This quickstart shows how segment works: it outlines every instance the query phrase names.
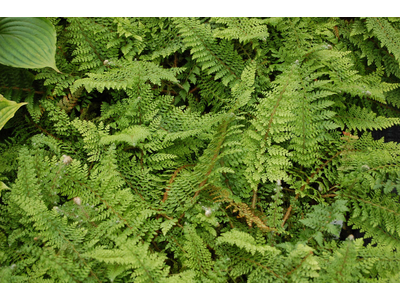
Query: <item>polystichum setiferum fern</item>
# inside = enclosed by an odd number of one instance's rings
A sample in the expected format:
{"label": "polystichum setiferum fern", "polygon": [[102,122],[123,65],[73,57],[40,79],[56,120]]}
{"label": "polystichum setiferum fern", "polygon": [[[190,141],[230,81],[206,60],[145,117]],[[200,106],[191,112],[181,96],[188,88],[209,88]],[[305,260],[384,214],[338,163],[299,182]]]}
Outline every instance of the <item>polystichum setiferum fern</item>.
{"label": "polystichum setiferum fern", "polygon": [[[396,144],[373,140],[368,130],[387,128],[400,123],[398,108],[400,47],[393,36],[400,35],[400,22],[392,18],[356,18],[351,21],[334,18],[51,18],[57,33],[56,65],[62,74],[49,69],[21,70],[0,66],[0,93],[10,100],[29,103],[26,109],[22,107],[1,132],[0,151],[0,178],[10,189],[1,190],[0,223],[0,278],[4,282],[399,282],[400,266],[397,249],[400,245],[400,206],[391,190],[400,188],[400,147]],[[362,239],[337,240],[340,229],[333,222],[340,219],[366,233],[374,246],[363,247]]]}

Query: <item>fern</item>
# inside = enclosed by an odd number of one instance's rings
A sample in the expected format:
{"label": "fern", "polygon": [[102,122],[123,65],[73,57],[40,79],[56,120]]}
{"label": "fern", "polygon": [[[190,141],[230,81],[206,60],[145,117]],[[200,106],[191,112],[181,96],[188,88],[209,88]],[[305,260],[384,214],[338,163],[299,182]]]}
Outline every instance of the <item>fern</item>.
{"label": "fern", "polygon": [[[0,281],[5,282],[209,282],[399,282],[400,209],[395,190],[400,190],[399,144],[372,139],[370,131],[383,129],[400,124],[398,95],[400,78],[398,41],[399,21],[392,18],[353,18],[349,21],[337,18],[117,18],[49,18],[57,33],[56,63],[62,73],[46,69],[26,70],[0,66],[0,93],[17,102],[29,102],[0,131]],[[353,239],[355,229],[371,240],[371,245],[365,246],[362,239]]]}

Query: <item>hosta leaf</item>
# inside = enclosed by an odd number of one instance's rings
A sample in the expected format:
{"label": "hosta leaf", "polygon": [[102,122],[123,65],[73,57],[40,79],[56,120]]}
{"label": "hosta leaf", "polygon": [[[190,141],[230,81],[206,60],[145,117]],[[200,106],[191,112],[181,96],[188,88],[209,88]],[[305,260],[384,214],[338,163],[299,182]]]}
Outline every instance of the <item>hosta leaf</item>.
{"label": "hosta leaf", "polygon": [[59,72],[55,63],[56,41],[56,34],[55,29],[51,22],[45,18],[22,18],[6,17],[0,19],[0,63],[6,65],[13,67],[26,68],[39,68],[50,67]]}
{"label": "hosta leaf", "polygon": [[10,188],[5,184],[1,181],[0,182],[0,193],[1,195],[1,191],[4,190],[10,190]]}
{"label": "hosta leaf", "polygon": [[17,110],[22,106],[28,104],[27,102],[19,103],[13,102],[15,101],[10,101],[6,99],[1,95],[0,96],[0,130],[1,130],[8,120],[12,118]]}

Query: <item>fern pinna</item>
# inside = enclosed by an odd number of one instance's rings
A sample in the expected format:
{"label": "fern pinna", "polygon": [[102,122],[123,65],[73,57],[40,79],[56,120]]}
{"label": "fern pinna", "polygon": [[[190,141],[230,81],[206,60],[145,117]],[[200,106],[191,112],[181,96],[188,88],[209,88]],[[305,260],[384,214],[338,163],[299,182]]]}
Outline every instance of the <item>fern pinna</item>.
{"label": "fern pinna", "polygon": [[[61,73],[48,69],[26,70],[0,66],[0,93],[17,102],[28,102],[1,131],[0,152],[1,205],[0,210],[0,277],[3,282],[399,282],[400,206],[394,189],[400,190],[399,145],[373,140],[369,131],[384,129],[400,123],[398,108],[400,47],[396,41],[400,28],[397,18],[355,18],[349,21],[339,18],[49,18],[57,31],[57,66]],[[342,223],[362,232],[373,241],[367,246],[335,224]]]}

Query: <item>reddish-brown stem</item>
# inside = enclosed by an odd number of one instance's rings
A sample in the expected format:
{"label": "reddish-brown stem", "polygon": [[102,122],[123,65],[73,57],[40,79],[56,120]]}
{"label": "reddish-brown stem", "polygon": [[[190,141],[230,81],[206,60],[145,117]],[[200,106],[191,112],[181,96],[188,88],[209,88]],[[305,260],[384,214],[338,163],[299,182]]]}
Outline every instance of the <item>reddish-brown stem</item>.
{"label": "reddish-brown stem", "polygon": [[94,163],[92,162],[88,170],[88,172],[89,174],[94,165]]}
{"label": "reddish-brown stem", "polygon": [[44,92],[32,90],[28,88],[24,88],[14,87],[1,86],[1,88],[10,89],[16,90],[20,90],[28,92],[34,92],[36,94],[44,94]]}
{"label": "reddish-brown stem", "polygon": [[[313,173],[311,175],[308,179],[307,177],[306,183],[300,188],[301,193],[302,192],[309,183],[312,178],[321,170],[330,162],[336,157],[345,151],[347,150],[342,150],[338,152],[323,164]],[[292,210],[292,204],[291,204],[286,212],[282,222],[281,227],[284,227],[285,222],[286,222],[289,217]],[[297,193],[295,197],[294,202],[299,198],[300,194],[300,193]]]}
{"label": "reddish-brown stem", "polygon": [[144,153],[142,149],[140,149],[141,151],[140,163],[142,171],[143,171],[144,167],[143,169],[143,159]]}
{"label": "reddish-brown stem", "polygon": [[103,58],[102,58],[97,50],[93,45],[87,35],[86,35],[84,30],[83,30],[81,25],[79,21],[78,23],[78,19],[76,19],[78,27],[80,28],[81,32],[81,33],[84,37],[86,41],[93,50],[96,55],[101,62],[102,64],[104,60]]}
{"label": "reddish-brown stem", "polygon": [[179,94],[172,90],[163,90],[160,92],[164,93],[176,95],[177,95]]}
{"label": "reddish-brown stem", "polygon": [[287,273],[287,277],[288,276],[301,266],[306,259],[311,255],[314,253],[311,250],[302,260],[294,269]]}
{"label": "reddish-brown stem", "polygon": [[326,195],[321,195],[322,198],[326,198],[335,197],[338,195],[334,194],[324,194]]}
{"label": "reddish-brown stem", "polygon": [[48,132],[47,130],[43,128],[39,125],[31,121],[32,124],[37,128],[46,134],[53,137],[54,138],[61,141],[62,140],[57,137]]}
{"label": "reddish-brown stem", "polygon": [[175,52],[174,67],[176,68],[178,63],[178,59],[177,52]]}
{"label": "reddish-brown stem", "polygon": [[190,93],[192,93],[200,88],[197,87],[194,87],[193,89],[188,92]]}
{"label": "reddish-brown stem", "polygon": [[254,189],[253,191],[253,195],[251,207],[254,211],[256,205],[257,199],[257,189]]}
{"label": "reddish-brown stem", "polygon": [[266,141],[270,132],[271,124],[272,126],[274,116],[281,100],[282,100],[283,94],[285,93],[286,89],[289,84],[290,80],[290,76],[289,78],[279,96],[279,98],[276,103],[271,114],[268,125],[267,126],[266,134],[265,134],[264,138]]}
{"label": "reddish-brown stem", "polygon": [[218,157],[222,144],[225,138],[226,130],[228,124],[226,123],[228,122],[224,122],[224,123],[222,126],[224,127],[223,130],[224,131],[223,138],[221,138],[217,146],[213,156],[211,160],[211,165],[208,171],[205,176],[205,179],[201,182],[199,186],[199,190],[197,191],[196,192],[193,198],[193,200],[198,196],[201,190],[201,189],[206,183],[208,179],[208,177],[211,173],[215,165],[217,157]]}
{"label": "reddish-brown stem", "polygon": [[90,218],[88,214],[84,208],[82,207],[80,207],[81,211],[84,213],[86,218],[92,226],[97,227],[98,227],[97,224],[91,221],[90,222]]}
{"label": "reddish-brown stem", "polygon": [[[176,177],[180,171],[187,167],[191,166],[195,166],[192,164],[187,164],[189,165],[184,165],[175,170],[170,180],[169,181],[168,185],[171,185]],[[170,189],[168,186],[165,189],[165,191],[162,201],[164,204],[168,197],[168,193]]]}

